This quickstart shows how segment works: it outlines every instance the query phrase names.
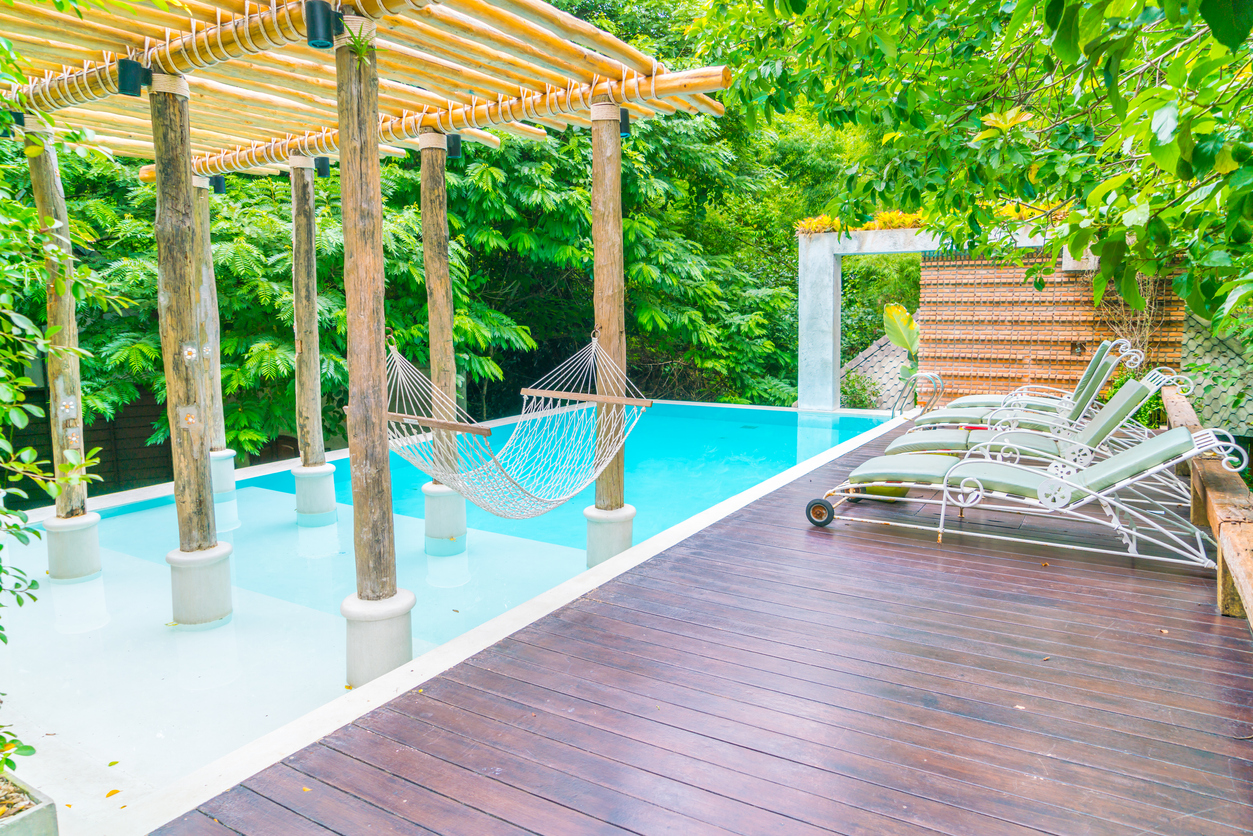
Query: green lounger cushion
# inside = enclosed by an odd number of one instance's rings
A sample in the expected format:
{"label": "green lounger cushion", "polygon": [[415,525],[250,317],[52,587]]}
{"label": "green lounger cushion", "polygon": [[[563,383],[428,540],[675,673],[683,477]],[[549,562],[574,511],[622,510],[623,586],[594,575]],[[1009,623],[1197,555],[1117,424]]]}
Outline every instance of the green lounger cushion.
{"label": "green lounger cushion", "polygon": [[1192,450],[1194,445],[1190,431],[1185,427],[1177,427],[1102,461],[1095,463],[1076,474],[1073,481],[1094,491],[1102,491],[1128,478],[1144,472]]}
{"label": "green lounger cushion", "polygon": [[970,431],[962,429],[933,429],[908,432],[894,440],[889,444],[885,451],[887,455],[897,455],[913,453],[957,451],[966,451]]}
{"label": "green lounger cushion", "polygon": [[[1008,395],[971,395],[957,398],[947,404],[945,408],[978,408],[993,409],[1001,407]],[[1045,411],[1057,411],[1061,403],[1058,399],[1053,399],[1037,397],[1030,397],[1016,405],[1024,405],[1034,410]]]}
{"label": "green lounger cushion", "polygon": [[1000,452],[1006,444],[1016,447],[1024,454],[1035,452],[1043,453],[1053,456],[1061,455],[1057,441],[1051,438],[1031,433],[1019,432],[1006,433],[1002,431],[992,430],[974,430],[969,433],[968,446],[972,448],[977,445],[997,439],[997,443],[991,446],[992,452]]}
{"label": "green lounger cushion", "polygon": [[1127,381],[1084,427],[1077,437],[1078,441],[1089,446],[1096,446],[1104,442],[1125,420],[1134,410],[1139,408],[1151,393],[1150,388],[1138,380]]}
{"label": "green lounger cushion", "polygon": [[[886,455],[934,452],[964,452],[977,444],[987,442],[998,436],[1002,436],[1001,441],[1010,443],[1024,452],[1038,452],[1056,456],[1060,454],[1057,442],[1052,439],[1029,433],[1014,433],[1006,436],[999,430],[933,429],[910,432],[895,439],[886,449]],[[993,447],[993,452],[999,452],[1004,444],[998,444]]]}
{"label": "green lounger cushion", "polygon": [[[966,395],[953,400],[946,406],[952,408],[995,408],[1001,406],[1008,395],[1004,394]],[[1071,394],[1084,391],[1109,352],[1112,342],[1106,339],[1098,347]],[[1052,398],[1034,398],[1030,401],[1032,409],[1056,409],[1056,404]]]}
{"label": "green lounger cushion", "polygon": [[[963,460],[955,456],[928,454],[904,454],[891,456],[880,456],[863,463],[850,474],[849,481],[854,485],[875,482],[907,482],[939,486],[950,468]],[[955,474],[952,483],[956,486],[969,477],[975,477],[988,491],[1000,491],[1020,496],[1034,498],[1040,486],[1049,476],[1046,471],[1018,468],[996,462],[977,460],[968,460]]]}
{"label": "green lounger cushion", "polygon": [[1046,430],[1052,427],[1048,417],[1025,411],[978,409],[958,409],[942,408],[920,415],[915,421],[916,425],[923,426],[933,424],[948,424],[984,426],[1017,417],[1020,428]]}

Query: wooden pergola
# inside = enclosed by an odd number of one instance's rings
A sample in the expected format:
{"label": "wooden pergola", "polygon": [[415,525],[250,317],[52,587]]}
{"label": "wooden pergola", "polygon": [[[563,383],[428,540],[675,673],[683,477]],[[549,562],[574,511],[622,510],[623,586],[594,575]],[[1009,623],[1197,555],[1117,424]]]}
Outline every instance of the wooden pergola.
{"label": "wooden pergola", "polygon": [[[325,462],[322,434],[314,252],[314,157],[338,157],[341,177],[349,367],[348,434],[354,510],[357,593],[343,603],[349,634],[348,680],[355,686],[410,660],[410,593],[397,588],[387,432],[380,157],[421,151],[424,252],[429,307],[431,378],[454,398],[456,383],[445,183],[448,135],[498,147],[498,132],[533,141],[568,127],[591,128],[593,152],[592,212],[596,324],[602,346],[625,368],[620,124],[677,113],[721,115],[724,108],[707,94],[727,88],[731,76],[724,66],[675,72],[620,39],[539,0],[361,0],[334,11],[322,0],[258,4],[249,0],[183,0],[165,10],[141,1],[127,9],[83,7],[81,16],[18,0],[0,7],[0,35],[11,40],[25,61],[31,83],[7,93],[8,109],[24,114],[31,173],[38,210],[63,231],[68,222],[51,134],[88,128],[113,154],[154,160],[140,175],[156,182],[160,327],[168,393],[180,545],[167,559],[172,568],[175,622],[209,624],[231,614],[229,544],[217,540],[214,494],[234,493],[222,415],[218,313],[209,235],[209,178],[233,172],[291,173],[297,405],[301,467],[297,468],[297,513],[323,519],[332,467]],[[54,579],[83,578],[100,571],[99,548],[84,488],[65,490],[48,525],[50,572]],[[55,464],[82,445],[78,361],[73,355],[49,357]],[[597,481],[597,510],[630,538],[630,507],[625,505],[621,453]],[[77,346],[73,296],[55,291],[56,263],[49,266],[48,314],[56,343]],[[300,496],[302,484],[323,486]]]}

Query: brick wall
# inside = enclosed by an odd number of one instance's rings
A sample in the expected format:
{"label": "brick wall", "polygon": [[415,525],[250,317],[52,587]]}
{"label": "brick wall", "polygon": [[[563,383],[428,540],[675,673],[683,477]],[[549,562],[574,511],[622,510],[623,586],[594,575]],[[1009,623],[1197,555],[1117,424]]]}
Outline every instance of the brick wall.
{"label": "brick wall", "polygon": [[[1006,267],[953,254],[923,253],[920,306],[916,316],[922,335],[920,370],[941,372],[946,383],[945,400],[967,394],[1005,392],[1028,383],[1070,389],[1076,384],[1100,340],[1117,337],[1109,323],[1119,321],[1120,298],[1107,298],[1099,312],[1092,303],[1092,273],[1055,271],[1041,292],[1024,280],[1025,268]],[[1167,289],[1161,296],[1160,318],[1150,337],[1144,370],[1161,365],[1179,368],[1184,329],[1184,303]]]}

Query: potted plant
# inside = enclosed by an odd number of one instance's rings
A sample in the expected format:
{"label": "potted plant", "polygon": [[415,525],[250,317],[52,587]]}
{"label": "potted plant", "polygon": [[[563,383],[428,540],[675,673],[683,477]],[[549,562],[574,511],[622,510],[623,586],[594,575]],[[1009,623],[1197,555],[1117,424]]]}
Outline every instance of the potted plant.
{"label": "potted plant", "polygon": [[[0,769],[0,833],[4,836],[57,836],[58,830],[56,807],[52,800],[28,785],[16,779],[11,772]],[[0,730],[0,739],[4,739],[4,732]],[[6,754],[4,760],[9,761]]]}

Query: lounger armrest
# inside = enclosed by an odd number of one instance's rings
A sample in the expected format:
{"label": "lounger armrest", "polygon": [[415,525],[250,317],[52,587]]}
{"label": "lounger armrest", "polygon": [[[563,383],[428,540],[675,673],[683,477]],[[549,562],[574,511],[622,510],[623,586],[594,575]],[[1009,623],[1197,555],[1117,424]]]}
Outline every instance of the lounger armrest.
{"label": "lounger armrest", "polygon": [[[1085,467],[1095,459],[1098,450],[1077,440],[1071,436],[1053,432],[1027,429],[1011,429],[993,428],[996,434],[986,441],[978,443],[969,448],[963,458],[968,458],[977,452],[981,453],[985,459],[1003,460],[997,449],[1013,448],[1017,454],[1015,461],[1019,458],[1037,459],[1077,467]],[[1013,437],[1025,436],[1054,440],[1062,451],[1061,456],[1032,448],[1024,452],[1019,446],[1013,443]]]}

